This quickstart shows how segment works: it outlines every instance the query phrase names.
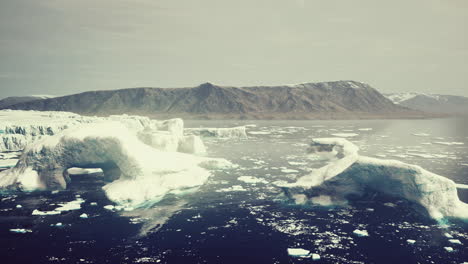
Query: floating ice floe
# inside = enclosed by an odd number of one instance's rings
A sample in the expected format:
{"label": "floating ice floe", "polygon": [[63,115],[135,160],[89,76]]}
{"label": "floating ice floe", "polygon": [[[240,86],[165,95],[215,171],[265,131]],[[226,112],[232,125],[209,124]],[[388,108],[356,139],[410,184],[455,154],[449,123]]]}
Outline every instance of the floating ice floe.
{"label": "floating ice floe", "polygon": [[416,242],[416,240],[408,239],[406,240],[408,244],[415,244]]}
{"label": "floating ice floe", "polygon": [[426,137],[430,136],[430,134],[422,133],[414,133],[411,135],[421,137]]}
{"label": "floating ice floe", "polygon": [[359,136],[359,134],[353,133],[335,133],[333,134],[332,135],[332,136],[337,137],[343,138],[354,137]]}
{"label": "floating ice floe", "polygon": [[14,228],[16,229],[10,229],[10,232],[15,233],[22,233],[20,234],[30,233],[33,231],[29,229],[18,228]]}
{"label": "floating ice floe", "polygon": [[293,257],[300,258],[309,258],[310,256],[310,252],[311,251],[300,248],[289,248],[287,249],[288,255],[289,255]]}
{"label": "floating ice floe", "polygon": [[81,218],[85,219],[88,218],[88,214],[84,213],[80,215],[80,219]]}
{"label": "floating ice floe", "polygon": [[244,126],[237,126],[239,127],[225,128],[186,128],[185,131],[186,133],[195,135],[203,137],[230,138],[247,138],[246,127]]}
{"label": "floating ice floe", "polygon": [[372,128],[359,128],[358,131],[371,131],[374,129]]}
{"label": "floating ice floe", "polygon": [[448,241],[453,244],[457,244],[462,245],[462,242],[458,239],[449,239]]}
{"label": "floating ice floe", "polygon": [[300,248],[288,248],[287,251],[289,256],[296,258],[310,258],[315,261],[317,261],[321,258],[319,254],[313,253],[312,253],[308,250],[307,250]]}
{"label": "floating ice floe", "polygon": [[300,171],[293,169],[283,168],[282,167],[281,172],[286,173],[297,173]]}
{"label": "floating ice floe", "polygon": [[438,142],[433,142],[434,144],[445,145],[449,146],[460,145],[464,145],[464,143],[462,142],[448,142],[436,141]]}
{"label": "floating ice floe", "polygon": [[353,231],[353,234],[359,237],[365,237],[369,236],[368,232],[365,230],[361,230],[357,229]]}
{"label": "floating ice floe", "polygon": [[248,191],[245,189],[240,185],[233,185],[233,186],[226,188],[224,188],[216,190],[216,192],[239,192]]}
{"label": "floating ice floe", "polygon": [[107,205],[102,207],[104,208],[104,209],[115,212],[122,211],[131,211],[135,209],[133,207],[118,205]]}
{"label": "floating ice floe", "polygon": [[453,236],[451,234],[447,233],[445,233],[444,236],[448,238],[453,238]]}
{"label": "floating ice floe", "polygon": [[247,133],[254,135],[269,135],[272,133],[269,131],[250,131]]}
{"label": "floating ice floe", "polygon": [[311,256],[312,260],[316,261],[319,260],[321,259],[319,258],[321,258],[319,254],[313,253]]}
{"label": "floating ice floe", "polygon": [[308,163],[309,162],[301,161],[288,161],[289,164],[294,166],[303,165],[307,165]]}
{"label": "floating ice floe", "polygon": [[78,199],[66,203],[62,203],[58,204],[60,206],[50,211],[43,211],[36,209],[32,212],[32,215],[39,215],[43,216],[50,215],[57,215],[62,213],[60,212],[68,211],[77,210],[81,209],[81,204],[85,202],[83,199],[79,198]]}
{"label": "floating ice floe", "polygon": [[455,250],[451,247],[444,247],[444,249],[448,252],[452,252]]}
{"label": "floating ice floe", "polygon": [[269,183],[266,180],[250,176],[241,176],[236,179],[238,180],[247,183],[253,184],[260,183],[265,183],[263,184]]}
{"label": "floating ice floe", "polygon": [[330,161],[328,165],[314,170],[308,175],[301,177],[294,183],[284,183],[278,186],[285,188],[287,195],[305,193],[309,199],[323,195],[330,195],[333,201],[342,201],[351,196],[355,197],[364,196],[366,191],[379,192],[397,198],[401,198],[418,204],[425,208],[430,216],[435,219],[440,219],[445,217],[468,218],[468,205],[458,199],[457,186],[452,180],[425,170],[420,167],[393,160],[385,160],[361,156],[357,153],[360,148],[343,138],[323,138],[313,140],[309,150],[313,152],[326,152],[335,153],[336,158]]}

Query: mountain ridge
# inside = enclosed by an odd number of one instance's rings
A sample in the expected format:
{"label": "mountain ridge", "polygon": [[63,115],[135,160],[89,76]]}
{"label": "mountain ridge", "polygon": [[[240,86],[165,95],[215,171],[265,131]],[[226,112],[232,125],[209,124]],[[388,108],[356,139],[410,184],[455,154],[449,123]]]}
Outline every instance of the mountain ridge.
{"label": "mountain ridge", "polygon": [[28,102],[36,100],[40,100],[50,98],[54,97],[53,96],[45,95],[32,95],[28,96],[16,96],[6,97],[2,99],[0,99],[0,109],[3,108],[4,108],[20,103]]}
{"label": "mountain ridge", "polygon": [[295,85],[265,86],[236,87],[230,86],[220,86],[210,83],[206,83],[190,88],[158,88],[144,87],[113,90],[93,91],[30,102],[18,103],[8,108],[22,110],[67,111],[87,115],[135,114],[153,117],[173,117],[178,116],[191,119],[224,119],[229,118],[240,119],[339,119],[362,118],[415,118],[428,117],[424,113],[396,105],[368,84],[354,81],[335,81],[331,82],[307,83]]}
{"label": "mountain ridge", "polygon": [[411,109],[428,112],[448,114],[461,115],[468,115],[468,97],[462,96],[453,95],[433,94],[410,92],[411,93],[395,93],[383,94],[388,98],[396,104],[407,107]]}

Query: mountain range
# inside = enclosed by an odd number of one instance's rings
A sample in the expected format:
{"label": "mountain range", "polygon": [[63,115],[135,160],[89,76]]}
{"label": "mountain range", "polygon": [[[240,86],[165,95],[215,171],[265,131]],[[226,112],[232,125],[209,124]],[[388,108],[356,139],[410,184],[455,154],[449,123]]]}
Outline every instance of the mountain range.
{"label": "mountain range", "polygon": [[413,109],[431,113],[440,113],[451,114],[468,115],[468,97],[449,95],[432,94],[416,93],[393,93],[391,94],[385,94],[385,96],[391,100],[396,104],[407,107]]}
{"label": "mountain range", "polygon": [[158,118],[179,117],[191,119],[340,119],[363,118],[415,118],[426,117],[426,113],[395,104],[368,84],[354,81],[335,81],[333,82],[307,83],[296,85],[270,86],[236,87],[220,86],[209,83],[205,83],[191,88],[133,88],[114,90],[92,91],[65,96],[18,103],[3,108],[27,110],[56,111],[68,111],[86,115],[135,114]]}
{"label": "mountain range", "polygon": [[8,97],[1,99],[0,100],[0,109],[2,109],[7,108],[13,105],[21,103],[28,102],[50,98],[54,97],[53,96],[43,95],[32,95],[30,96],[22,96]]}

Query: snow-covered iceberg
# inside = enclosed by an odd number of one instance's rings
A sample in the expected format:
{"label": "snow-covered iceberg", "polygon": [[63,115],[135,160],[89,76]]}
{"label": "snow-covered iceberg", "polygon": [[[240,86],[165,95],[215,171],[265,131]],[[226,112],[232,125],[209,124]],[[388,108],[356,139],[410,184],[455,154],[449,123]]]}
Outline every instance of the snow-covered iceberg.
{"label": "snow-covered iceberg", "polygon": [[0,152],[11,151],[19,151],[24,149],[27,144],[34,142],[42,138],[54,135],[65,129],[77,125],[96,121],[99,118],[93,117],[85,117],[77,114],[66,112],[58,112],[46,111],[42,112],[38,111],[26,111],[0,110]]}
{"label": "snow-covered iceberg", "polygon": [[314,170],[308,175],[302,177],[293,183],[284,183],[280,185],[293,197],[301,194],[307,197],[306,202],[313,202],[314,198],[321,197],[327,197],[332,201],[343,201],[349,197],[361,197],[370,192],[375,192],[398,198],[402,198],[420,205],[425,208],[430,216],[435,219],[440,219],[445,217],[468,218],[468,205],[459,200],[457,193],[457,186],[452,180],[425,170],[421,167],[393,160],[383,160],[358,155],[359,148],[348,140],[341,138],[321,138],[312,140],[309,151],[314,154],[324,154],[333,157],[327,165]]}
{"label": "snow-covered iceberg", "polygon": [[[183,136],[183,121],[179,119],[173,119],[165,121],[155,121],[143,117],[121,116],[112,116],[108,118],[94,118],[89,122],[84,122],[80,124],[37,140],[27,145],[24,151],[15,167],[0,173],[0,188],[20,189],[24,191],[65,189],[71,180],[69,176],[81,168],[97,168],[102,169],[104,176],[109,182],[103,188],[110,200],[127,207],[139,207],[157,201],[169,193],[179,193],[191,188],[202,185],[211,174],[210,170],[227,167],[231,164],[225,160],[208,158],[187,154],[205,152],[205,147],[199,137],[193,135],[189,136]],[[141,133],[151,134],[151,141],[145,140]]]}
{"label": "snow-covered iceberg", "polygon": [[227,138],[247,138],[246,130],[246,126],[237,126],[239,127],[225,128],[186,128],[185,131],[186,133],[195,135],[203,137]]}
{"label": "snow-covered iceberg", "polygon": [[108,117],[89,117],[67,112],[39,111],[26,111],[0,110],[0,152],[23,150],[28,144],[35,142],[43,138],[55,135],[66,129],[75,127],[84,124],[108,121],[119,122],[127,128],[137,133],[140,140],[153,147],[165,151],[179,151],[189,153],[204,153],[205,149],[201,140],[192,136],[184,136],[184,124],[182,119],[178,118],[160,121],[151,119],[147,117],[127,115],[112,115]]}

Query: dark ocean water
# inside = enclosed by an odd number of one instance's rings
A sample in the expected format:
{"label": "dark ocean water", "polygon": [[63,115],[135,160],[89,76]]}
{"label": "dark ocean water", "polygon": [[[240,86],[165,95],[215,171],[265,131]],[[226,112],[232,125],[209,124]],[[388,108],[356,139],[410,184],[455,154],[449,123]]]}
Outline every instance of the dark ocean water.
{"label": "dark ocean water", "polygon": [[[153,207],[129,212],[107,210],[102,206],[111,204],[100,189],[104,182],[90,176],[75,177],[69,189],[61,192],[5,193],[0,196],[0,245],[1,263],[462,263],[468,261],[468,223],[453,219],[444,224],[437,223],[419,212],[414,205],[402,200],[379,196],[350,202],[346,207],[297,206],[285,200],[282,191],[270,183],[277,181],[293,181],[318,165],[306,158],[307,145],[313,137],[328,137],[336,133],[354,133],[359,135],[348,138],[360,147],[362,155],[399,160],[417,165],[452,179],[458,183],[468,184],[468,119],[444,119],[437,120],[333,121],[187,121],[187,127],[227,127],[249,124],[257,125],[248,129],[249,139],[205,139],[209,156],[226,158],[239,165],[236,169],[216,172],[207,183],[196,191],[182,196],[169,196]],[[50,210],[55,208],[57,203],[73,201],[77,199],[85,199],[81,209],[63,212],[59,215],[31,216],[33,209]],[[320,261],[288,257],[287,248],[303,248],[320,255]],[[250,176],[264,180],[255,184],[238,181],[239,176]],[[369,237],[359,237],[353,234],[355,229],[367,230]],[[11,228],[24,228],[32,231],[23,234],[10,232]],[[459,197],[468,203],[468,191],[459,189]],[[458,239],[462,244],[450,244],[448,236]],[[454,251],[449,253],[444,247],[452,247]],[[415,240],[415,244],[408,244],[407,239]],[[451,141],[465,143],[448,145]],[[85,212],[89,218],[79,218]],[[16,208],[19,203],[23,208]]]}

